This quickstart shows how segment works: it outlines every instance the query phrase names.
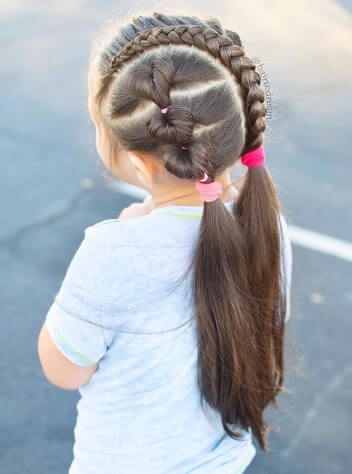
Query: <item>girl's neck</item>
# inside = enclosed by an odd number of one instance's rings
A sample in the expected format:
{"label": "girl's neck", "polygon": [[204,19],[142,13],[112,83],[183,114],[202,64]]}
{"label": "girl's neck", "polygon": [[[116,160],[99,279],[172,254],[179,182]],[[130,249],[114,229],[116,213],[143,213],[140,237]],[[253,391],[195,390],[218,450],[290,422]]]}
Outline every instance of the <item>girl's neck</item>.
{"label": "girl's neck", "polygon": [[[155,187],[150,191],[153,199],[154,208],[172,205],[187,206],[202,206],[203,202],[200,197],[199,192],[196,190],[194,185],[186,185],[188,186],[179,187],[166,190],[164,189]],[[231,183],[231,179],[227,169],[223,174],[219,176],[215,179],[223,185],[224,191],[220,199],[224,202],[231,201],[238,198],[239,192]]]}

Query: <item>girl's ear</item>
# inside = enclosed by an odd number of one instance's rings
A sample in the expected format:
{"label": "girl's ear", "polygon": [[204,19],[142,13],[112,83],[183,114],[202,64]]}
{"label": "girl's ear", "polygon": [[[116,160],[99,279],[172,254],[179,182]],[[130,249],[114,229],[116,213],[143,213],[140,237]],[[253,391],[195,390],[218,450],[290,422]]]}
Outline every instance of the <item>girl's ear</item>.
{"label": "girl's ear", "polygon": [[147,164],[147,158],[140,154],[129,152],[128,151],[128,155],[133,167],[134,167],[138,179],[144,188],[151,190],[153,185],[153,180],[154,172],[153,167]]}

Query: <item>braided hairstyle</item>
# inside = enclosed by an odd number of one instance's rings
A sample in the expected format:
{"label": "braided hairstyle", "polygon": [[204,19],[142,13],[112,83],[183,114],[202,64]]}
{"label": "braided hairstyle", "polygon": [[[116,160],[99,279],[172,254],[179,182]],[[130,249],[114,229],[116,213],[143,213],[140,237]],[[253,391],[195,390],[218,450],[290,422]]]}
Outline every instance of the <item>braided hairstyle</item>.
{"label": "braided hairstyle", "polygon": [[[94,100],[103,124],[116,147],[150,153],[162,162],[168,171],[179,178],[197,180],[207,171],[210,181],[238,160],[241,155],[263,144],[266,109],[264,92],[260,85],[261,79],[252,60],[246,56],[239,34],[223,28],[215,17],[204,20],[194,17],[168,15],[154,12],[151,16],[134,16],[131,22],[103,34],[104,41],[96,43],[92,50],[90,67],[94,66],[98,84]],[[280,268],[281,246],[278,215],[281,209],[273,181],[266,166],[248,168],[237,201],[229,213],[221,199],[205,203],[197,242],[189,268],[194,270],[193,285],[198,341],[198,379],[202,400],[221,413],[224,430],[233,438],[241,436],[231,424],[251,429],[263,450],[268,450],[266,439],[269,429],[263,419],[263,411],[270,402],[276,405],[275,397],[282,389],[284,373],[283,364],[284,319],[287,306]],[[161,114],[159,109],[169,105],[167,114]]]}

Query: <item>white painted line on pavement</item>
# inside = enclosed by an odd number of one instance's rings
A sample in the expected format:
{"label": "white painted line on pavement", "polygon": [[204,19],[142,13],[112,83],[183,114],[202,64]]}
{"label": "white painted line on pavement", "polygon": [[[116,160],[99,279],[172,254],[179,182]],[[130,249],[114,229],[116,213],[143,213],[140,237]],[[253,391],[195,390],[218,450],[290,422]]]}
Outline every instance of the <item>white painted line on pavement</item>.
{"label": "white painted line on pavement", "polygon": [[292,225],[288,225],[289,233],[291,240],[294,244],[298,245],[327,254],[335,256],[352,262],[352,243],[316,232]]}
{"label": "white painted line on pavement", "polygon": [[[288,225],[289,233],[292,243],[303,247],[347,260],[352,262],[352,243],[316,232],[312,231],[293,225]],[[121,182],[112,181],[108,183],[110,187],[116,191],[140,199],[144,199],[149,193],[140,188],[130,184]]]}

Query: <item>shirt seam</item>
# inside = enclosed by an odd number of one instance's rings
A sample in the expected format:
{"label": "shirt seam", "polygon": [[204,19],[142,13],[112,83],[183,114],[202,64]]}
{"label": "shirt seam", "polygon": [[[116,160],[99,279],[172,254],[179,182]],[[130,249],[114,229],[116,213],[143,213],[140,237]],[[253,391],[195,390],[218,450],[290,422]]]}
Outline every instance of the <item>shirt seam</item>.
{"label": "shirt seam", "polygon": [[[72,316],[86,323],[96,326],[96,324],[91,321],[88,320],[81,317],[77,313],[70,310],[66,308],[66,306],[62,304],[59,300],[58,295],[59,297],[59,292],[54,299],[54,301],[63,311]],[[99,311],[98,309],[97,312]]]}

